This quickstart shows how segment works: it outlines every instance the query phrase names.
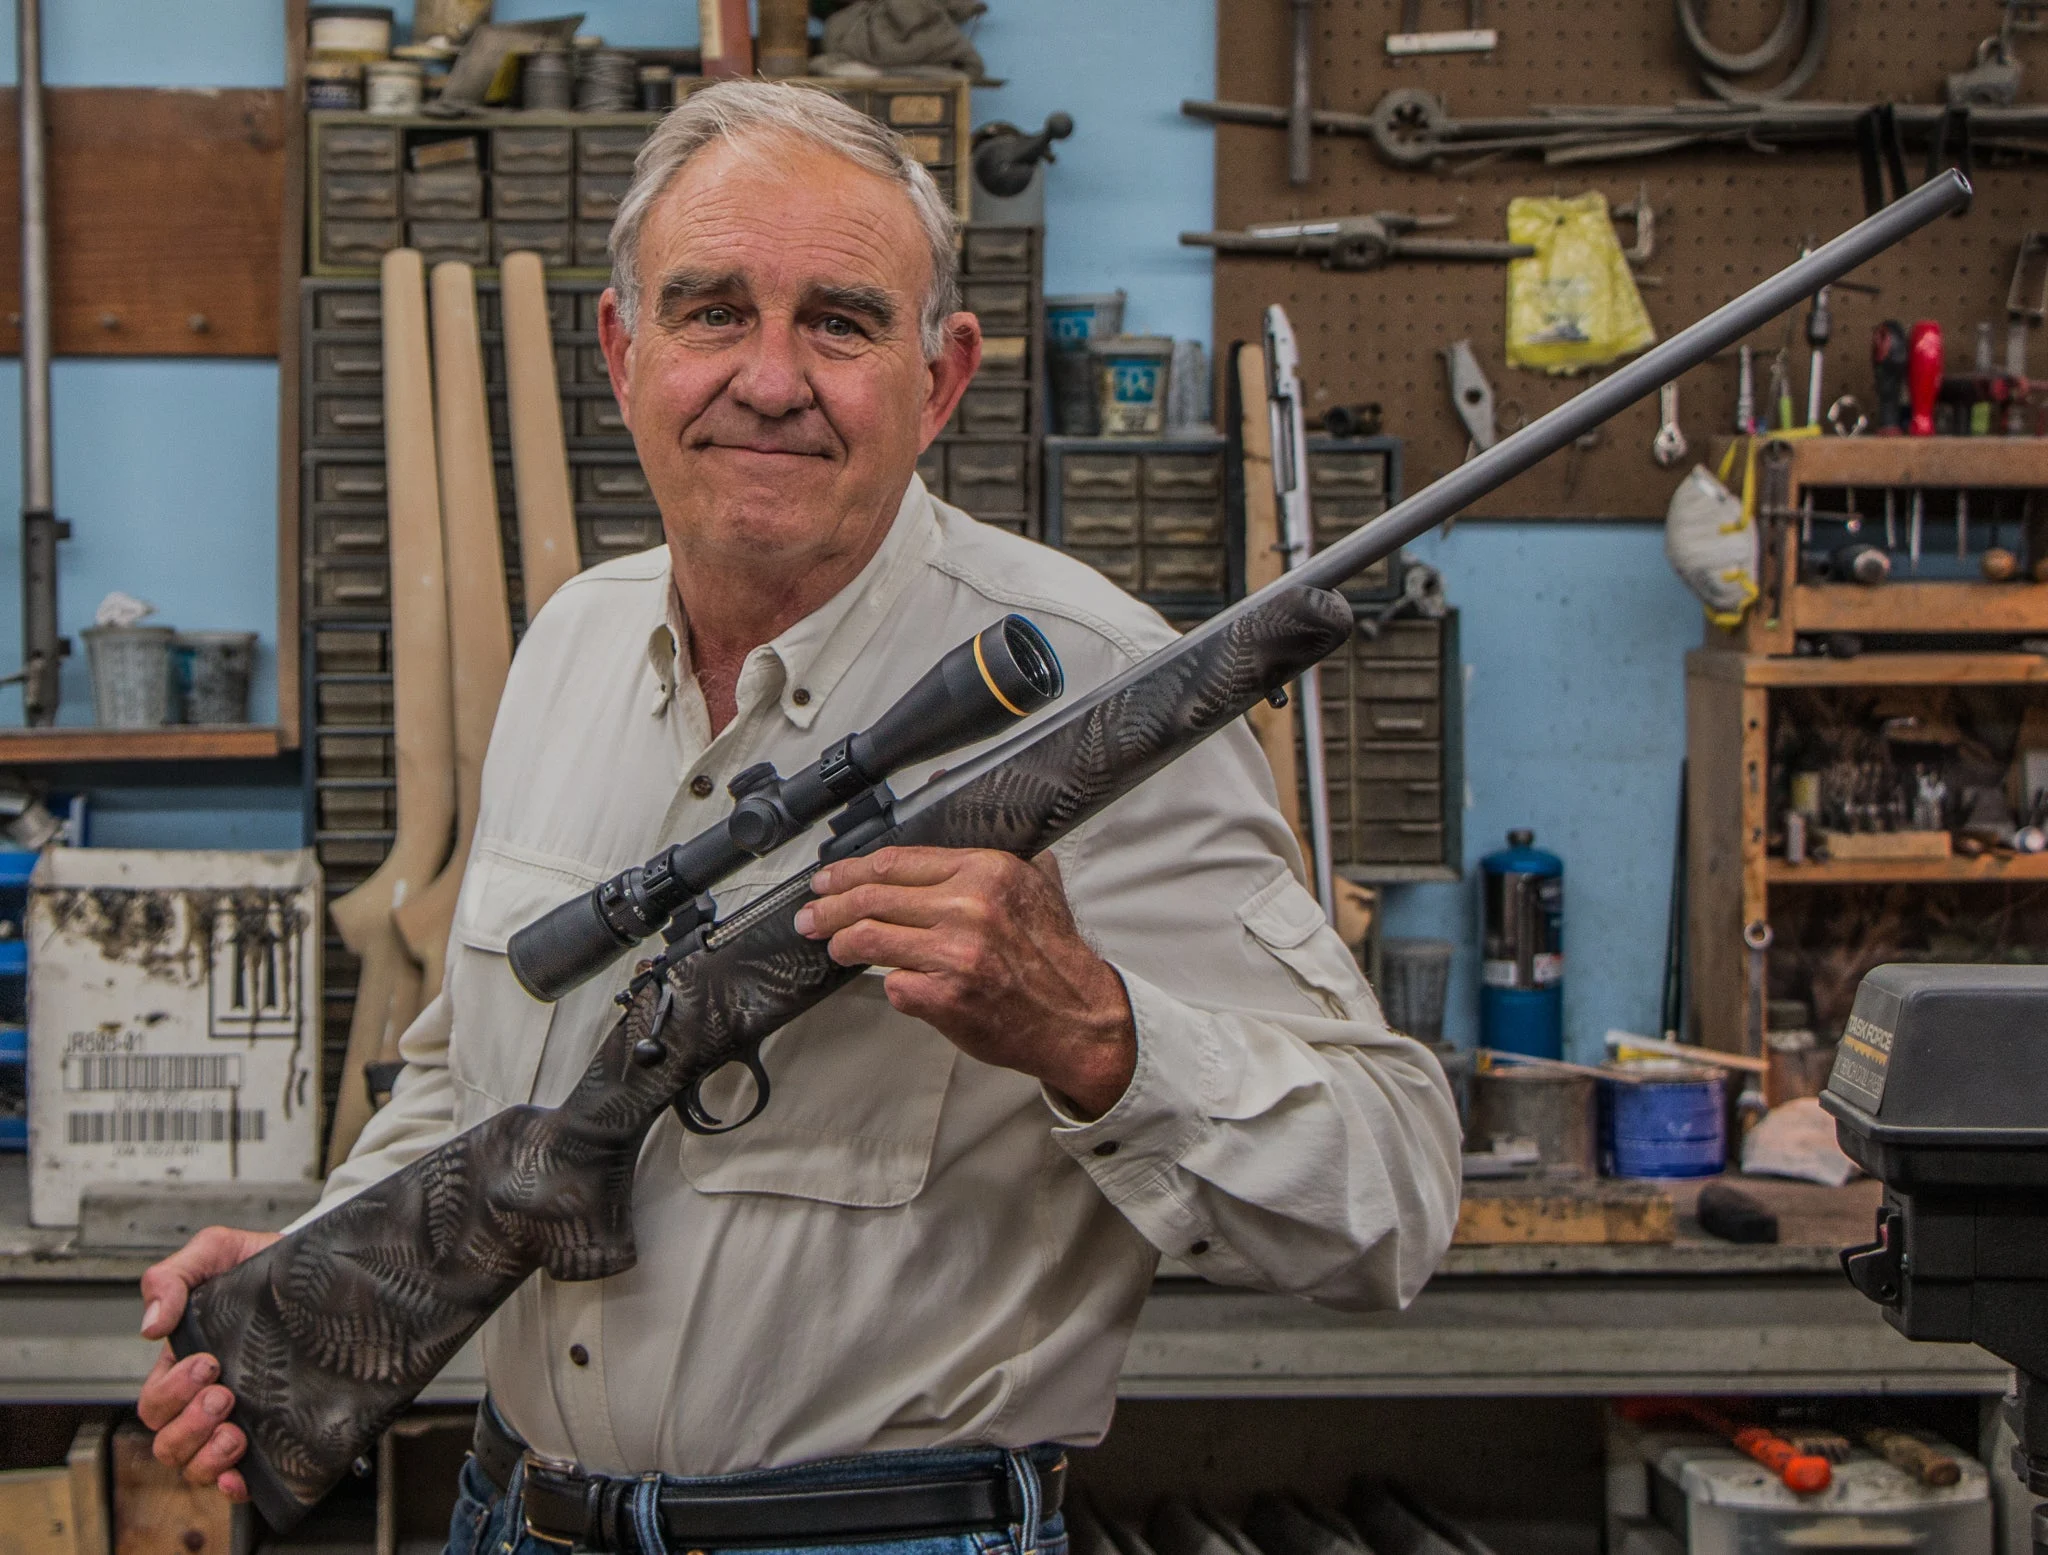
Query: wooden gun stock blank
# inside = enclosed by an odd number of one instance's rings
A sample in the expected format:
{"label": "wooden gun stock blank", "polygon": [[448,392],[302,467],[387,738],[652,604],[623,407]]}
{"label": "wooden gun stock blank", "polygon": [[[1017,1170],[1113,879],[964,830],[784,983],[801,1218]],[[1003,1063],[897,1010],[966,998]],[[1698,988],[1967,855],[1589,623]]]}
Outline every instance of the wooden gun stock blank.
{"label": "wooden gun stock blank", "polygon": [[329,907],[337,930],[363,964],[326,1163],[330,1171],[346,1158],[372,1111],[364,1076],[367,1063],[395,1059],[396,1041],[419,1010],[422,975],[399,933],[392,912],[426,887],[447,858],[455,810],[447,604],[424,271],[418,251],[396,249],[382,261],[382,302],[388,517],[391,578],[396,824],[392,849],[372,877]]}
{"label": "wooden gun stock blank", "polygon": [[543,266],[539,254],[520,251],[506,254],[500,272],[511,447],[525,615],[529,624],[555,590],[581,569]]}
{"label": "wooden gun stock blank", "polygon": [[422,996],[430,1001],[441,988],[447,942],[479,808],[481,771],[511,659],[512,647],[491,440],[472,269],[464,263],[446,262],[433,268],[432,287],[437,442],[445,546],[453,717],[456,820],[454,847],[443,870],[422,892],[399,905],[395,913],[401,933],[423,967]]}

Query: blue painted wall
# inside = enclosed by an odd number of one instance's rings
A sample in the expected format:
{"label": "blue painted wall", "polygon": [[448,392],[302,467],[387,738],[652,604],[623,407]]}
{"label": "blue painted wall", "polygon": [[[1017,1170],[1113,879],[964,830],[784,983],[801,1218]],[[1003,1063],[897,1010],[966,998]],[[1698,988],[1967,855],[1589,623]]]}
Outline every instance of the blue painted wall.
{"label": "blue painted wall", "polygon": [[[1655,1020],[1683,721],[1680,657],[1698,637],[1698,611],[1669,574],[1654,530],[1580,525],[1523,527],[1466,523],[1417,551],[1442,569],[1463,616],[1468,794],[1467,869],[1513,825],[1529,825],[1567,860],[1567,1031],[1573,1053],[1591,1057],[1609,1024],[1648,1029]],[[1047,284],[1052,291],[1128,290],[1130,329],[1206,339],[1210,322],[1209,267],[1172,235],[1208,223],[1214,199],[1210,132],[1176,112],[1179,99],[1213,92],[1215,39],[1211,7],[1186,0],[996,0],[976,39],[1003,88],[977,94],[977,116],[1034,124],[1055,108],[1072,112],[1079,127],[1050,176]],[[124,588],[153,600],[175,625],[272,630],[276,370],[270,363],[61,361],[55,375],[59,507],[78,527],[64,554],[64,624],[74,632],[107,589]],[[46,7],[46,75],[53,84],[264,86],[282,81],[283,42],[279,0],[66,0]],[[299,796],[288,768],[254,774],[171,774],[95,791],[102,843],[137,846],[291,846],[298,841]],[[1448,1032],[1469,1043],[1476,1029],[1476,901],[1471,883],[1391,892],[1388,930],[1458,940]],[[588,0],[588,27],[626,45],[694,42],[695,9],[684,0]],[[83,661],[67,667],[65,721],[88,721]],[[18,599],[17,550],[11,532],[0,538],[0,602]],[[0,368],[0,429],[18,417],[18,374]],[[505,19],[558,13],[559,0],[497,0]],[[0,490],[19,483],[15,439],[0,432]],[[0,621],[0,672],[18,665],[18,629]],[[271,717],[276,703],[267,651],[255,712]],[[0,692],[0,720],[18,717],[17,692]]]}

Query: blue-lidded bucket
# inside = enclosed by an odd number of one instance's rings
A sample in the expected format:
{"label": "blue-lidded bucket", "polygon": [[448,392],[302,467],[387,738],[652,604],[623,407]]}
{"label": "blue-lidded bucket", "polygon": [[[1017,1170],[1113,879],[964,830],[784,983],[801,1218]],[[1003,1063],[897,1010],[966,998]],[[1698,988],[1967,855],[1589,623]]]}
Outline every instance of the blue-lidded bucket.
{"label": "blue-lidded bucket", "polygon": [[1622,1067],[1631,1078],[1604,1079],[1600,1086],[1600,1156],[1603,1175],[1628,1178],[1690,1178],[1717,1175],[1726,1163],[1725,1072],[1672,1059],[1633,1061]]}

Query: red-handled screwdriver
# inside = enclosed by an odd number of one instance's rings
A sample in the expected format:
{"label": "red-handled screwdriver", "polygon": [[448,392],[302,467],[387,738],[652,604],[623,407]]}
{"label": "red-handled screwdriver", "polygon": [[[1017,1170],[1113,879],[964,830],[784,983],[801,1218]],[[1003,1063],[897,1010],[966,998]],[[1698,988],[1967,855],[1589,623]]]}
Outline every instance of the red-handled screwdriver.
{"label": "red-handled screwdriver", "polygon": [[1931,436],[1935,430],[1933,413],[1943,377],[1944,354],[1941,327],[1937,321],[1921,320],[1912,325],[1909,345],[1908,378],[1911,411],[1908,431],[1915,436]]}

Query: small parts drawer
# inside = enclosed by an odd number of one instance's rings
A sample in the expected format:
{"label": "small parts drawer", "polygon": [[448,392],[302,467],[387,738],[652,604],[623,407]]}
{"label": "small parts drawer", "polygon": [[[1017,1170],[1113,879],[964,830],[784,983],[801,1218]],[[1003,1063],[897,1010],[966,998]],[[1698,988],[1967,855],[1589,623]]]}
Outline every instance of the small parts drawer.
{"label": "small parts drawer", "polygon": [[576,400],[574,433],[580,437],[596,439],[613,439],[630,437],[630,431],[615,399],[608,394],[580,398]]}
{"label": "small parts drawer", "polygon": [[311,422],[311,439],[317,442],[372,442],[382,439],[384,427],[382,396],[342,393],[323,393],[316,390],[313,399]]}
{"label": "small parts drawer", "polygon": [[1142,586],[1149,591],[1168,593],[1220,593],[1225,587],[1225,558],[1221,547],[1180,547],[1148,546],[1145,551]]}
{"label": "small parts drawer", "polygon": [[312,496],[315,503],[368,503],[382,506],[387,496],[387,473],[382,462],[355,462],[319,461],[314,464]]}
{"label": "small parts drawer", "polygon": [[379,628],[367,630],[319,630],[314,635],[314,669],[317,676],[387,674],[392,667],[388,657],[388,629]]}
{"label": "small parts drawer", "polygon": [[659,517],[599,517],[579,521],[579,538],[585,565],[593,565],[610,557],[649,550],[664,543],[664,535]]}
{"label": "small parts drawer", "polygon": [[407,173],[405,181],[405,213],[410,218],[446,220],[476,220],[484,216],[484,187],[481,175],[473,168]]}
{"label": "small parts drawer", "polygon": [[378,332],[381,328],[381,296],[375,288],[323,288],[314,293],[312,314],[314,328],[321,331],[344,330]]}
{"label": "small parts drawer", "polygon": [[1140,536],[1141,508],[1136,501],[1070,500],[1063,504],[1063,544],[1070,548],[1106,544],[1134,545]]}
{"label": "small parts drawer", "polygon": [[490,259],[490,224],[481,220],[468,221],[420,220],[408,223],[408,240],[421,254],[423,263],[430,266],[451,260],[477,266],[487,264]]}
{"label": "small parts drawer", "polygon": [[492,179],[492,216],[499,221],[566,221],[571,215],[570,180],[565,177],[499,174]]}
{"label": "small parts drawer", "polygon": [[314,555],[321,557],[384,557],[388,548],[388,525],[384,514],[379,512],[360,515],[334,516],[315,514],[313,521]]}
{"label": "small parts drawer", "polygon": [[898,131],[952,125],[954,118],[954,99],[952,93],[916,91],[875,91],[870,96],[870,112],[885,124]]}
{"label": "small parts drawer", "polygon": [[322,262],[335,267],[376,268],[381,262],[383,254],[400,246],[400,230],[398,221],[323,220],[320,229],[319,254]]}
{"label": "small parts drawer", "polygon": [[953,430],[966,436],[1021,436],[1029,431],[1029,390],[1023,387],[977,386],[967,388],[955,413]]}
{"label": "small parts drawer", "polygon": [[1223,493],[1222,455],[1216,454],[1149,454],[1144,457],[1144,490],[1147,497],[1174,500],[1197,499],[1219,500]]}
{"label": "small parts drawer", "polygon": [[395,770],[395,753],[391,737],[371,734],[334,734],[322,732],[315,737],[316,774],[320,779],[374,779],[391,777]]}
{"label": "small parts drawer", "polygon": [[312,607],[316,612],[339,614],[388,614],[390,602],[388,562],[382,555],[372,560],[316,560],[312,575]]}
{"label": "small parts drawer", "polygon": [[571,171],[572,133],[569,129],[499,129],[492,133],[492,166],[495,174],[567,174]]}
{"label": "small parts drawer", "polygon": [[591,173],[586,171],[577,176],[575,214],[579,220],[608,223],[614,218],[631,181],[631,173]]}
{"label": "small parts drawer", "polygon": [[575,469],[576,501],[602,504],[613,503],[650,504],[653,500],[650,486],[644,473],[636,461],[598,464],[578,464]]}
{"label": "small parts drawer", "polygon": [[392,174],[341,173],[329,171],[322,175],[321,194],[324,215],[330,220],[395,220],[399,215],[399,182]]}
{"label": "small parts drawer", "polygon": [[1223,511],[1220,501],[1156,501],[1147,499],[1143,511],[1143,531],[1146,542],[1152,545],[1203,545],[1220,546],[1223,539]]}
{"label": "small parts drawer", "polygon": [[1075,558],[1092,567],[1118,586],[1128,590],[1136,590],[1140,585],[1139,552],[1134,548],[1073,547],[1070,552]]}
{"label": "small parts drawer", "polygon": [[586,128],[577,131],[577,164],[579,172],[616,172],[630,174],[639,151],[653,127],[649,125]]}
{"label": "small parts drawer", "polygon": [[1028,275],[1031,267],[1031,230],[1026,228],[978,228],[969,226],[964,233],[964,267],[968,276]]}
{"label": "small parts drawer", "polygon": [[325,172],[396,172],[399,167],[399,132],[380,125],[322,125],[318,131],[318,162]]}
{"label": "small parts drawer", "polygon": [[1140,465],[1136,455],[1067,455],[1062,462],[1061,489],[1065,497],[1137,498],[1140,488]]}
{"label": "small parts drawer", "polygon": [[1031,292],[1028,283],[1005,281],[985,281],[969,280],[962,286],[965,307],[977,316],[986,332],[997,335],[1014,335],[1030,328]]}
{"label": "small parts drawer", "polygon": [[570,265],[573,252],[573,228],[566,222],[513,221],[500,219],[492,223],[492,258],[501,263],[506,254],[518,251],[532,251],[539,254],[544,265],[561,268]]}
{"label": "small parts drawer", "polygon": [[[1406,782],[1360,782],[1355,785],[1357,819],[1368,821],[1440,821],[1442,810],[1442,784],[1436,781],[1417,780]],[[1351,819],[1347,785],[1339,785],[1332,789],[1332,815],[1336,816],[1341,802],[1346,810],[1341,819]]]}
{"label": "small parts drawer", "polygon": [[1029,444],[1020,443],[952,444],[947,451],[947,500],[972,514],[1016,514],[1029,510]]}
{"label": "small parts drawer", "polygon": [[357,337],[340,340],[314,340],[312,351],[312,371],[315,384],[353,386],[374,389],[381,384],[383,365],[381,343],[378,339]]}

